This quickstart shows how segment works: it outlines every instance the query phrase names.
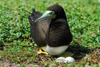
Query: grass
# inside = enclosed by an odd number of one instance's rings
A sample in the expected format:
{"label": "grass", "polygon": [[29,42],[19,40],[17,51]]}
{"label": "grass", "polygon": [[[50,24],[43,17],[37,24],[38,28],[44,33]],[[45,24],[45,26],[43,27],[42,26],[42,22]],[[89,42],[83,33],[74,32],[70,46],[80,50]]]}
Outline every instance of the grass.
{"label": "grass", "polygon": [[[0,0],[0,45],[1,47],[4,46],[4,49],[2,50],[0,50],[0,60],[8,59],[9,60],[16,63],[28,63],[34,60],[37,54],[35,49],[33,49],[33,46],[37,46],[36,45],[30,36],[30,25],[28,19],[29,14],[27,12],[23,11],[23,9],[28,11],[31,12],[33,7],[37,11],[41,11],[39,12],[44,13],[46,10],[46,8],[54,4],[58,4],[62,6],[65,10],[68,21],[68,23],[70,27],[70,29],[73,35],[73,40],[71,44],[78,44],[78,45],[86,47],[92,50],[93,49],[100,47],[100,3],[96,0],[61,0],[41,0],[22,0]],[[66,66],[69,65],[70,67],[70,64],[66,64]],[[24,64],[23,64],[20,66],[24,66]],[[78,66],[78,64],[75,65]],[[23,62],[24,61],[26,62]],[[93,64],[92,65],[93,67]]]}

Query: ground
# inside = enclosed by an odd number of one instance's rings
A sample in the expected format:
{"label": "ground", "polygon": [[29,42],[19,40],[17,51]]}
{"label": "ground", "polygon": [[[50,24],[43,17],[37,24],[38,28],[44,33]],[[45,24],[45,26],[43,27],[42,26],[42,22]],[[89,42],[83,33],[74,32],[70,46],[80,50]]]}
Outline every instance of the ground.
{"label": "ground", "polygon": [[[93,50],[91,50],[85,47],[81,46],[77,45],[79,46],[72,45],[65,51],[69,51],[75,54],[72,56],[76,61],[77,62],[73,64],[72,67],[76,64],[80,64],[86,66],[90,66],[88,65],[92,66],[90,65],[95,64],[100,65],[100,48],[96,48]],[[34,60],[28,63],[24,61],[21,62],[16,64],[17,63],[15,63],[10,60],[4,59],[5,60],[0,60],[0,67],[9,66],[7,67],[12,67],[25,66],[23,65],[31,67],[32,65],[32,64],[41,66],[42,67],[46,65],[49,66],[47,65],[51,66],[49,65],[53,66],[57,65],[61,66],[59,65],[64,66],[65,66],[65,63],[56,63],[55,65],[55,60],[56,60],[58,56],[53,56],[42,54],[40,54],[36,56]],[[38,51],[38,49],[36,46],[35,49],[36,50]],[[31,54],[30,56],[32,56]]]}

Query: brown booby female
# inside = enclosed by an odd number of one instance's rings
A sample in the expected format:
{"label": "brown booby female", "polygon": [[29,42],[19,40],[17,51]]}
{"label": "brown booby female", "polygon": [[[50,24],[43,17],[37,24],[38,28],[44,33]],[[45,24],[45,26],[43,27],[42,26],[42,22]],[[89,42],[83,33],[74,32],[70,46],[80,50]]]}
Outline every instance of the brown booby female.
{"label": "brown booby female", "polygon": [[[47,8],[46,12],[42,15],[40,12],[36,12],[33,8],[32,14],[28,17],[28,19],[31,25],[30,29],[31,35],[37,45],[40,49],[40,51],[37,53],[45,53],[47,52],[48,53],[52,55],[59,55],[63,53],[68,47],[70,43],[72,40],[72,35],[70,31],[66,16],[66,15],[63,8],[59,5],[55,4],[56,5],[53,5]],[[43,47],[46,52],[45,52],[42,52],[41,49]]]}

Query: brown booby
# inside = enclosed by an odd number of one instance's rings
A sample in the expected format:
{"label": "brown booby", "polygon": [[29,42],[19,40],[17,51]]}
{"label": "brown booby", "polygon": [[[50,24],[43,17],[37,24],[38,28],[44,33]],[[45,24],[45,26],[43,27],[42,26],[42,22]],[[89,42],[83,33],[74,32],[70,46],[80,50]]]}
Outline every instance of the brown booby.
{"label": "brown booby", "polygon": [[[30,29],[31,35],[37,45],[40,49],[40,50],[38,53],[49,53],[51,55],[59,55],[63,53],[68,47],[70,43],[72,40],[72,34],[71,34],[69,26],[67,20],[66,15],[64,9],[59,5],[55,4],[47,8],[46,12],[42,15],[40,12],[37,12],[33,9],[32,8],[32,13],[28,18],[29,21],[31,26]],[[46,52],[43,52],[41,49],[42,49]]]}

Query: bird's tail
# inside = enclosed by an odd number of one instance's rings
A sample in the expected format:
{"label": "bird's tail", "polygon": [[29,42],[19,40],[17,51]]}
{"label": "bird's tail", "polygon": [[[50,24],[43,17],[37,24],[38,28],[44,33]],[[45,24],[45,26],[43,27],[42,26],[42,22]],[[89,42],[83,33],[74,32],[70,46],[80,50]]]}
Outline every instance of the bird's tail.
{"label": "bird's tail", "polygon": [[36,19],[40,17],[42,14],[40,12],[36,12],[35,9],[32,8],[32,12],[30,16],[29,15],[28,19],[31,25],[33,25]]}

